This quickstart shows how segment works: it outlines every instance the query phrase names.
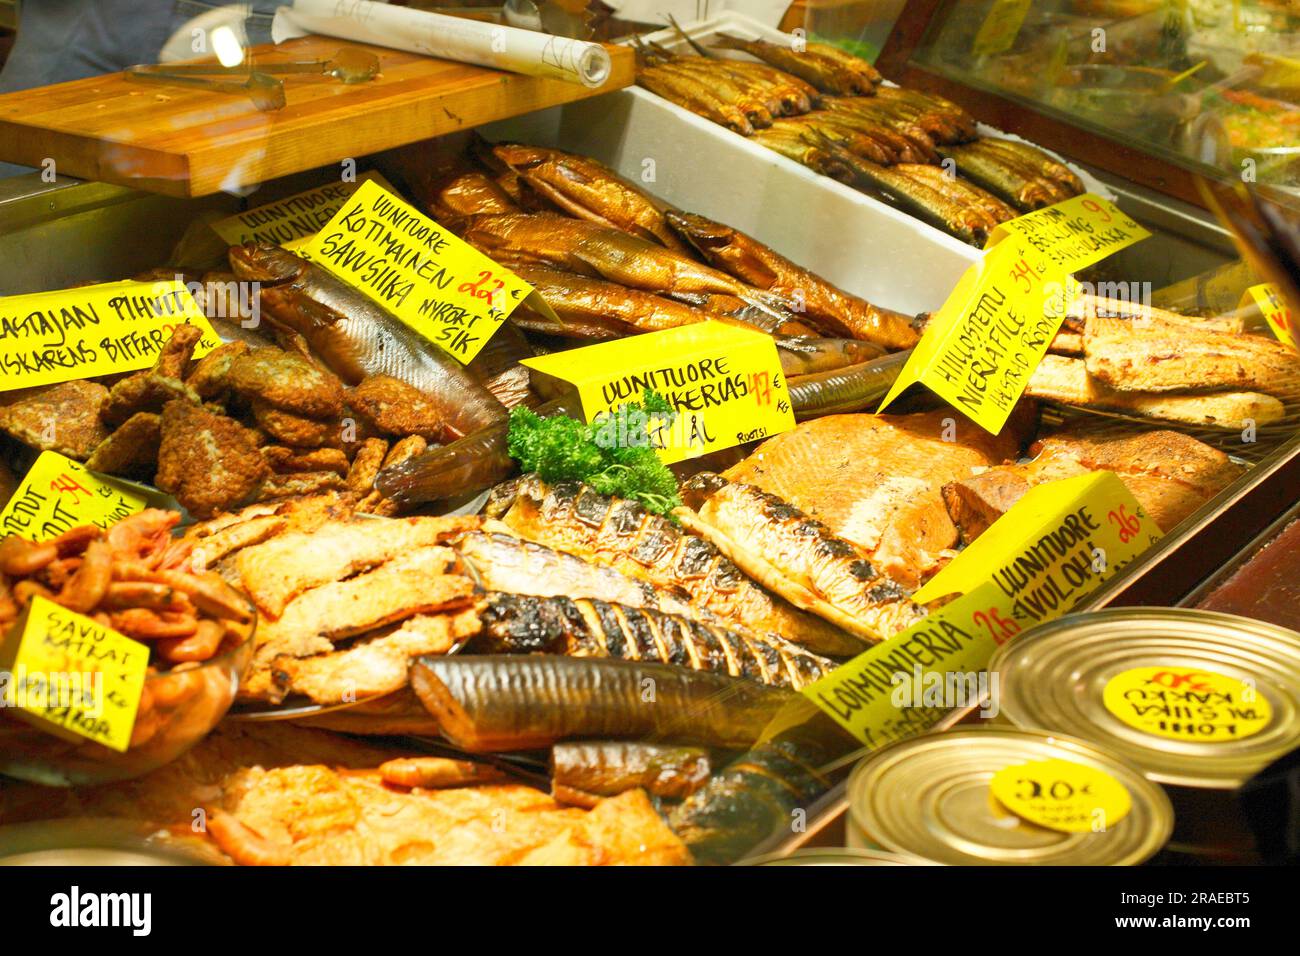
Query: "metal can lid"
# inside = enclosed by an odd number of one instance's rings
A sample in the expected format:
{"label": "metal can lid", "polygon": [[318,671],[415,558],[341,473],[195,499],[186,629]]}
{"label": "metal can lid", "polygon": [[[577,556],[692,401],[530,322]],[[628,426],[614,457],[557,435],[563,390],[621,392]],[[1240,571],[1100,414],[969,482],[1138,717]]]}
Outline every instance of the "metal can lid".
{"label": "metal can lid", "polygon": [[989,665],[1000,718],[1019,728],[1036,728],[1092,740],[1139,766],[1149,778],[1164,784],[1207,789],[1233,789],[1274,760],[1300,745],[1300,633],[1235,615],[1182,608],[1131,608],[1070,615],[1037,627],[999,649]]}
{"label": "metal can lid", "polygon": [[787,854],[771,854],[744,861],[745,865],[764,866],[812,866],[835,865],[870,866],[927,866],[936,865],[931,861],[899,853],[848,847],[818,847],[799,849]]}
{"label": "metal can lid", "polygon": [[[1135,767],[1087,741],[1043,732],[991,726],[921,736],[896,743],[859,762],[850,776],[848,787],[850,819],[874,845],[952,865],[1138,865],[1159,851],[1172,833],[1173,812],[1166,794]],[[1049,760],[1063,761],[1105,773],[1125,789],[1132,803],[1127,814],[1097,832],[1066,832],[1031,823],[1002,806],[992,793],[993,777],[1005,768]]]}

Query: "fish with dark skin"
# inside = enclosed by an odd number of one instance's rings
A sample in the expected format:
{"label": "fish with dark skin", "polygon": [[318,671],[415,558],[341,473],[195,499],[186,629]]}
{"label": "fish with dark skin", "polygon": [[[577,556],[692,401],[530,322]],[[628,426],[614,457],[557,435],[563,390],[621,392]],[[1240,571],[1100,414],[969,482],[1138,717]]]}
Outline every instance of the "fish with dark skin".
{"label": "fish with dark skin", "polygon": [[706,539],[682,531],[677,525],[646,510],[634,501],[606,497],[578,482],[560,482],[548,486],[533,474],[498,487],[485,506],[485,514],[503,522],[514,534],[575,555],[661,587],[678,589],[689,595],[690,605],[710,612],[731,627],[762,635],[775,634],[819,654],[847,656],[861,651],[864,642],[821,619],[768,595]]}
{"label": "fish with dark skin", "polygon": [[433,346],[373,300],[319,266],[278,247],[261,244],[248,244],[230,249],[231,267],[241,280],[260,282],[259,300],[262,313],[274,324],[300,334],[325,365],[347,384],[356,385],[369,375],[388,375],[421,390],[444,416],[444,441],[452,441],[506,420],[507,410],[467,369],[443,350]]}
{"label": "fish with dark skin", "polygon": [[558,150],[515,144],[504,143],[493,146],[493,153],[536,191],[570,215],[622,230],[684,253],[690,252],[664,219],[663,204],[598,161]]}
{"label": "fish with dark skin", "polygon": [[833,670],[837,664],[772,635],[759,635],[657,611],[593,599],[490,593],[478,612],[482,630],[466,646],[471,653],[498,654],[550,653],[585,658],[604,658],[657,662],[703,672],[721,673],[771,686],[801,689]]}
{"label": "fish with dark skin", "polygon": [[[543,748],[570,739],[653,739],[730,748],[749,746],[780,711],[799,696],[795,692],[721,674],[693,672],[667,664],[545,655],[457,655],[450,657],[420,657],[411,664],[411,683],[419,699],[438,723],[442,736],[468,753],[505,752]],[[653,700],[646,699],[645,688],[654,687]]]}
{"label": "fish with dark skin", "polygon": [[684,506],[674,511],[686,528],[710,540],[750,576],[787,600],[874,644],[902,631],[924,616],[925,611],[910,600],[908,591],[876,569],[867,553],[781,499],[746,483],[732,482],[708,472],[695,475],[683,485]]}
{"label": "fish with dark skin", "polygon": [[905,349],[915,345],[919,337],[906,316],[879,307],[835,287],[814,273],[800,266],[749,236],[723,224],[689,213],[669,212],[668,220],[709,262],[752,285],[802,302],[804,315],[827,332],[870,341],[890,349]]}

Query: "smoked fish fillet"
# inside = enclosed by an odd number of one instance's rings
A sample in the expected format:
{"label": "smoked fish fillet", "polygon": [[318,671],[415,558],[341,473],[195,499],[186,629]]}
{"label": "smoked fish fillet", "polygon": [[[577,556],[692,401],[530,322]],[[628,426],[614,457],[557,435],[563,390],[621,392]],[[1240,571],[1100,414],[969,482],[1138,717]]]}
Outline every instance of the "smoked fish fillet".
{"label": "smoked fish fillet", "polygon": [[1026,393],[1032,397],[1056,401],[1070,405],[1131,413],[1150,418],[1196,425],[1204,425],[1241,429],[1250,421],[1260,425],[1281,419],[1285,414],[1284,404],[1274,396],[1252,391],[1231,391],[1195,394],[1125,392],[1112,389],[1090,375],[1084,360],[1049,354],[1045,356],[1031,377]]}
{"label": "smoked fish fillet", "polygon": [[1130,321],[1095,317],[1087,320],[1084,333],[1084,349],[1087,372],[1109,387],[1122,391],[1153,392],[1226,389],[1263,392],[1281,399],[1300,398],[1300,355],[1278,341],[1259,335],[1238,335]]}
{"label": "smoked fish fillet", "polygon": [[904,587],[914,589],[936,570],[958,541],[958,533],[942,500],[942,486],[1019,456],[1028,417],[1016,412],[998,437],[991,435],[954,411],[942,410],[906,415],[845,414],[822,417],[801,424],[760,444],[748,458],[722,473],[730,481],[753,485],[782,499],[863,550],[881,573]]}

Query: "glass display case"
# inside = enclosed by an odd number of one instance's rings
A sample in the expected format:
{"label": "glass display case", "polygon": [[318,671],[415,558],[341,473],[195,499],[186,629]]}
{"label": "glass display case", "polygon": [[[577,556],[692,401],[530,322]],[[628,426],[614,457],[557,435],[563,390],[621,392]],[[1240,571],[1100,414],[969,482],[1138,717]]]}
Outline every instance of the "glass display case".
{"label": "glass display case", "polygon": [[[78,318],[122,285],[189,298],[199,337],[174,322],[116,365],[69,359],[39,381],[0,364],[0,510],[27,503],[42,456],[62,455],[86,482],[115,482],[159,509],[104,526],[116,565],[88,610],[124,632],[156,624],[152,611],[246,624],[236,700],[194,692],[196,747],[164,767],[85,793],[85,776],[56,791],[25,767],[0,759],[0,859],[51,817],[117,816],[238,863],[1145,863],[1172,838],[1197,854],[1241,779],[1233,776],[1210,810],[1111,755],[1088,734],[1034,723],[979,729],[994,652],[1069,611],[1163,615],[1228,581],[1292,523],[1300,477],[1300,357],[1273,334],[1262,304],[1294,296],[1300,244],[1287,245],[1290,196],[1300,179],[1300,57],[1291,60],[1286,5],[1125,0],[802,0],[793,4],[671,3],[680,22],[666,28],[654,3],[466,2],[455,13],[489,31],[528,17],[599,41],[611,67],[603,85],[562,78],[551,36],[530,72],[327,31],[273,45],[237,37],[230,65],[151,66],[0,96],[0,159],[35,170],[0,182],[0,339],[17,329],[38,366],[91,324]],[[949,323],[978,312],[969,282],[987,280],[1032,216],[1078,234],[1122,234],[1058,276],[1081,293],[1048,316],[1044,258],[1014,263],[1012,308],[1043,331],[1014,371],[1024,379],[996,426],[923,387],[891,392]],[[999,805],[981,773],[1030,761],[1087,761],[1132,797],[1132,816],[1110,832],[1052,830]],[[0,557],[0,623],[15,625],[23,602],[71,591],[100,536],[17,516]],[[1268,755],[1300,742],[1300,636],[1268,634],[1294,659],[1265,674],[1278,687]],[[1253,260],[1233,246],[1253,201],[1200,180],[1273,190]],[[939,842],[894,838],[921,817],[939,818],[953,776],[964,774],[955,830]],[[1096,533],[1055,564],[1033,550],[1090,507]],[[996,571],[1029,566],[1042,613],[991,595]],[[1005,544],[972,585],[921,594],[991,539]],[[923,676],[970,678],[974,696],[897,697],[900,675],[920,685]],[[661,416],[697,425],[710,443],[657,457]],[[1110,493],[1035,512],[1036,492],[1080,479]],[[34,734],[34,763],[85,747],[0,715],[0,729]],[[477,302],[489,331],[473,355],[446,343]],[[126,749],[175,712],[150,688]],[[1005,325],[978,339],[972,369],[1018,334]],[[172,34],[179,46],[233,26],[213,19]],[[903,782],[873,760],[903,744]],[[1258,859],[1243,826],[1225,859]],[[339,64],[350,50],[373,64],[350,80]],[[1057,593],[1066,562],[1088,587]],[[52,410],[81,432],[45,428]],[[497,309],[507,277],[515,311]],[[189,653],[179,633],[159,647]],[[1069,676],[1038,684],[1068,693]]]}
{"label": "glass display case", "polygon": [[992,0],[984,2],[933,2],[910,3],[885,55],[886,70],[944,92],[967,105],[979,104],[982,112],[1014,132],[1030,133],[1102,168],[1188,201],[1201,201],[1193,177],[1211,172],[1249,182],[1294,188],[1300,181],[1300,39],[1295,7],[1278,2],[1171,0],[1100,2],[1085,0]]}

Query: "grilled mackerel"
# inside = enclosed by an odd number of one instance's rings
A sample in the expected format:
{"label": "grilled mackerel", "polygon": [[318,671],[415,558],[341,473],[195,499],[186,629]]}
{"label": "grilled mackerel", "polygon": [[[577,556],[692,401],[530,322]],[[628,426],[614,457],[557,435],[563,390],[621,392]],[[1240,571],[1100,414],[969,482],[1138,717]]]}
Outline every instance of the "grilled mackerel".
{"label": "grilled mackerel", "polygon": [[688,594],[691,606],[711,612],[732,626],[757,634],[773,633],[818,653],[842,657],[861,651],[861,641],[814,615],[808,614],[774,598],[748,579],[739,568],[706,539],[686,533],[670,521],[650,513],[634,501],[605,497],[578,482],[563,482],[548,486],[533,474],[497,487],[484,509],[487,515],[499,519],[519,536],[580,557],[664,588],[680,588]]}
{"label": "grilled mackerel", "polygon": [[836,663],[805,651],[773,635],[760,637],[650,610],[596,600],[495,593],[490,595],[479,613],[482,630],[470,644],[473,654],[550,653],[574,657],[603,658],[669,664],[698,671],[726,674],[771,686],[800,689],[833,670]]}
{"label": "grilled mackerel", "polygon": [[687,505],[676,512],[688,529],[708,537],[719,549],[751,576],[798,607],[808,610],[871,642],[891,637],[923,616],[925,612],[909,599],[907,590],[878,571],[865,552],[787,502],[752,485],[731,482],[718,475],[705,472],[692,477],[682,489]]}

